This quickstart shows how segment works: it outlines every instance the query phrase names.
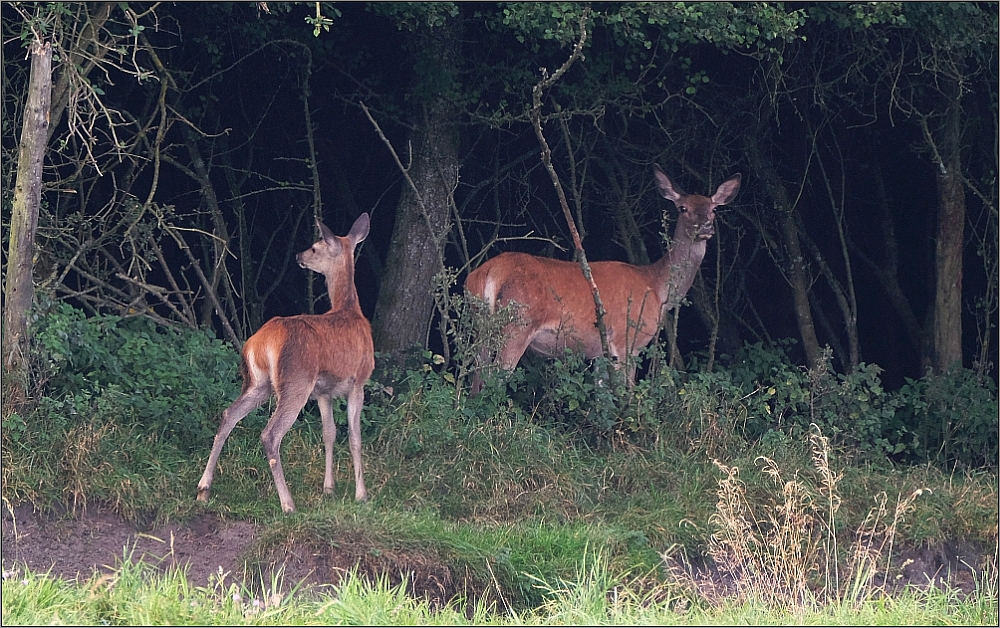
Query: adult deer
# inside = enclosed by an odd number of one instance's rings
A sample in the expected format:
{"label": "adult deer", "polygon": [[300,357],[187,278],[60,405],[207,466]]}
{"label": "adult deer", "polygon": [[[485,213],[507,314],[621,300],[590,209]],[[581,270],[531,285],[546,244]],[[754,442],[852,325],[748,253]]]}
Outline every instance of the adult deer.
{"label": "adult deer", "polygon": [[354,281],[354,249],[369,234],[370,217],[365,213],[357,219],[346,237],[337,237],[317,219],[323,238],[295,257],[299,265],[325,275],[331,309],[324,314],[271,318],[245,344],[242,351],[243,390],[232,405],[226,409],[204,473],[198,485],[198,501],[208,501],[215,468],[223,445],[235,425],[274,393],[277,398],[276,408],[262,433],[261,438],[283,511],[294,512],[295,507],[283,473],[280,454],[281,441],[309,399],[316,399],[320,410],[325,451],[324,493],[331,494],[334,488],[332,464],[336,427],[333,416],[332,399],[346,397],[349,439],[355,478],[355,498],[360,501],[368,500],[363,475],[360,434],[360,416],[364,400],[364,386],[374,369],[374,351],[369,321],[362,314]]}
{"label": "adult deer", "polygon": [[[657,334],[662,314],[680,303],[688,291],[706,252],[707,242],[714,234],[715,209],[730,202],[738,193],[742,175],[737,174],[722,183],[711,197],[685,193],[664,174],[658,165],[653,165],[656,184],[661,196],[674,202],[680,213],[673,239],[667,254],[653,264],[640,266],[614,261],[594,262],[589,264],[606,310],[605,321],[609,351],[614,359],[637,355]],[[589,359],[603,354],[592,292],[577,263],[509,252],[500,254],[469,274],[465,284],[467,292],[485,301],[490,310],[513,301],[522,304],[521,320],[506,327],[506,339],[496,358],[502,368],[512,371],[528,347],[545,357],[558,357],[567,347],[579,351]],[[481,381],[477,370],[472,385],[473,395],[481,389]],[[634,361],[628,372],[629,382],[634,379]]]}

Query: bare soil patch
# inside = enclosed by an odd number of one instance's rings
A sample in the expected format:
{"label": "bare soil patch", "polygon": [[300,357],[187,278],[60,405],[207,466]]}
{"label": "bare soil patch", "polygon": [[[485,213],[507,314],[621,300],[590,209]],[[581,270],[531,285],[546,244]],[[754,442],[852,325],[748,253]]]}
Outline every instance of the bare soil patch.
{"label": "bare soil patch", "polygon": [[48,572],[54,576],[69,579],[86,579],[96,573],[109,573],[117,567],[125,556],[165,569],[170,567],[187,566],[189,577],[196,586],[208,586],[210,577],[220,572],[238,574],[244,569],[242,555],[251,547],[257,537],[256,524],[239,521],[224,521],[213,515],[200,515],[182,524],[175,523],[142,531],[115,514],[95,509],[88,509],[74,517],[44,514],[36,511],[29,505],[22,505],[11,511],[5,508],[2,519],[2,562],[5,573],[24,565],[34,572]]}
{"label": "bare soil patch", "polygon": [[252,591],[271,585],[272,577],[280,572],[284,587],[289,588],[300,584],[307,589],[336,584],[350,571],[398,584],[405,576],[410,592],[440,605],[461,593],[471,593],[467,574],[454,574],[452,569],[431,552],[400,552],[375,547],[369,540],[357,535],[349,535],[322,546],[313,543],[290,541],[271,548],[259,548],[260,526],[249,522],[225,520],[210,514],[199,515],[187,521],[141,530],[116,514],[92,508],[73,516],[48,514],[36,511],[29,505],[22,505],[11,511],[5,507],[2,518],[2,566],[5,574],[17,574],[26,567],[36,573],[48,572],[55,577],[84,580],[94,575],[112,573],[126,555],[163,570],[173,567],[186,567],[190,583],[196,586],[210,586],[218,582],[219,573],[226,574],[226,582],[240,581]]}

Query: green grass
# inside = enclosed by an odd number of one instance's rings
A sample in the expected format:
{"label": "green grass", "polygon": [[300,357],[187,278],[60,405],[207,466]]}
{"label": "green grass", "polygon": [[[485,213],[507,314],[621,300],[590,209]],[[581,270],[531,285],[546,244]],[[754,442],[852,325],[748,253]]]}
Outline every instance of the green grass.
{"label": "green grass", "polygon": [[996,625],[997,609],[996,595],[963,596],[951,591],[908,589],[894,596],[862,600],[855,604],[836,604],[819,608],[771,607],[751,602],[713,604],[693,603],[664,585],[641,593],[626,574],[614,573],[600,554],[585,554],[572,578],[556,581],[536,580],[536,586],[545,591],[546,602],[524,612],[460,599],[439,606],[408,594],[405,582],[393,586],[384,578],[373,580],[351,574],[335,589],[303,593],[277,576],[255,592],[239,583],[220,578],[207,587],[190,587],[183,571],[160,572],[125,554],[114,574],[93,577],[82,582],[59,580],[37,573],[11,574],[2,582],[3,625],[470,625],[729,625],[752,624],[795,625]]}
{"label": "green grass", "polygon": [[[742,429],[748,410],[735,398],[701,392],[647,406],[611,432],[547,416],[500,396],[456,404],[453,387],[430,370],[397,386],[395,395],[373,384],[364,413],[365,474],[371,502],[354,503],[350,458],[342,435],[335,454],[337,488],[332,499],[322,495],[323,455],[318,418],[307,413],[286,436],[282,449],[285,472],[300,512],[283,516],[258,438],[267,412],[251,415],[234,431],[222,453],[210,504],[193,499],[210,443],[184,442],[168,430],[147,430],[114,389],[93,403],[75,400],[71,416],[50,399],[33,415],[3,419],[2,499],[9,508],[27,502],[41,508],[103,506],[144,524],[180,521],[204,513],[257,522],[262,532],[245,557],[247,569],[204,588],[192,587],[181,572],[160,573],[124,555],[114,576],[74,584],[26,572],[3,582],[3,623],[217,624],[432,623],[550,624],[641,623],[670,624],[827,624],[996,623],[998,486],[996,470],[946,471],[933,464],[895,465],[876,455],[776,431],[751,439]],[[979,591],[965,598],[957,592],[901,590],[893,585],[902,553],[958,541],[981,548],[987,563],[977,564]],[[345,555],[357,570],[333,591],[297,591],[293,582],[255,580],[291,548]],[[710,591],[696,565],[711,563],[736,583],[726,591]],[[434,568],[451,575],[447,586],[436,593],[420,579],[435,576]]]}
{"label": "green grass", "polygon": [[[806,614],[754,616],[753,591],[736,596],[749,604],[703,603],[703,591],[668,576],[661,557],[663,553],[698,561],[711,554],[712,540],[722,527],[717,504],[722,476],[714,458],[694,447],[680,447],[664,439],[658,446],[591,449],[574,432],[539,424],[507,412],[473,422],[448,412],[417,415],[412,396],[365,440],[365,458],[371,503],[355,504],[347,448],[337,447],[338,492],[333,499],[322,497],[322,448],[316,418],[307,416],[286,437],[283,450],[287,476],[301,512],[282,516],[253,422],[236,430],[224,450],[210,505],[192,499],[204,462],[131,427],[82,421],[62,438],[49,438],[47,455],[26,447],[4,447],[4,499],[11,505],[32,498],[39,506],[59,501],[109,505],[130,518],[178,520],[204,512],[266,524],[239,577],[250,582],[289,548],[304,546],[327,552],[335,545],[355,558],[361,572],[392,576],[365,594],[381,600],[416,594],[406,605],[412,623],[447,622],[439,599],[432,614],[415,583],[401,584],[398,574],[421,565],[441,565],[458,577],[448,593],[500,611],[489,622],[561,623],[608,622],[632,623],[827,622],[896,622],[857,613],[887,613],[916,620],[934,613],[972,612],[931,595],[883,600],[876,585],[866,580],[857,604],[820,602]],[[884,493],[890,508],[898,497],[926,488],[894,530],[895,551],[961,539],[990,547],[996,543],[997,479],[991,472],[947,473],[931,465],[903,467],[863,464],[839,468],[834,454],[838,502],[832,535],[818,528],[796,542],[816,545],[837,537],[841,553],[832,557],[848,568],[850,541]],[[191,589],[178,572],[158,576],[126,561],[115,582],[142,582],[143,590],[118,597],[107,591],[102,605],[73,598],[71,587],[31,574],[26,591],[8,599],[7,590],[18,582],[4,583],[4,614],[12,623],[109,621],[113,623],[265,622],[279,610],[270,609],[250,618],[221,598]],[[759,458],[750,450],[736,452],[727,464],[738,468],[750,515],[760,520],[780,510],[782,487],[766,473]],[[785,444],[768,452],[786,475],[822,506],[822,475],[811,463],[807,445]],[[154,611],[163,597],[186,597],[214,614],[211,619],[186,607],[169,610],[170,617],[132,615]],[[606,592],[616,590],[623,608],[603,608]],[[380,611],[353,610],[377,624]],[[347,612],[340,601],[323,612]],[[761,570],[782,557],[766,556]],[[149,602],[133,609],[131,603],[146,596]],[[100,615],[105,605],[122,615]],[[83,589],[105,590],[91,582]],[[600,556],[598,567],[586,556]]]}

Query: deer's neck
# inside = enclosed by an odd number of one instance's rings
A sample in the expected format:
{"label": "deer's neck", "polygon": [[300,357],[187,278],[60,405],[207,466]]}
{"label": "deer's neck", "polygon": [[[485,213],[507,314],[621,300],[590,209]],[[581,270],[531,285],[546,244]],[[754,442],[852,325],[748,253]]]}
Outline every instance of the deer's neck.
{"label": "deer's neck", "polygon": [[657,263],[658,293],[664,312],[678,305],[686,295],[692,284],[705,255],[707,247],[707,240],[695,240],[678,225],[668,251]]}
{"label": "deer's neck", "polygon": [[347,309],[355,309],[360,310],[360,307],[356,287],[353,280],[353,272],[349,272],[345,269],[340,272],[331,273],[326,275],[326,286],[331,305],[329,312],[335,312]]}

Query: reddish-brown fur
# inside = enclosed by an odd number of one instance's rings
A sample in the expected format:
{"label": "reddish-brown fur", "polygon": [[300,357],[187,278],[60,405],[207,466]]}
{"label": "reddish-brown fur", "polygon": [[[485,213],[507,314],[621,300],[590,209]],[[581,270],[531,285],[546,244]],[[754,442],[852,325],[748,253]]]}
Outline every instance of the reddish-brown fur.
{"label": "reddish-brown fur", "polygon": [[226,410],[204,473],[198,486],[198,500],[208,501],[215,468],[223,445],[235,425],[274,393],[277,397],[276,408],[261,436],[283,511],[292,512],[295,506],[283,474],[280,456],[281,440],[309,399],[317,399],[322,419],[325,453],[324,493],[333,493],[332,450],[336,435],[332,406],[332,398],[347,398],[349,440],[355,476],[355,495],[357,500],[367,500],[363,476],[360,436],[360,415],[364,399],[363,388],[374,368],[374,351],[369,323],[361,311],[354,282],[354,248],[367,236],[370,224],[368,215],[364,214],[356,220],[347,237],[336,237],[326,226],[317,221],[323,237],[309,249],[296,256],[300,266],[319,272],[326,277],[332,307],[326,314],[276,317],[265,323],[245,344],[242,351],[243,390],[235,402]]}
{"label": "reddish-brown fur", "polygon": [[[668,254],[646,267],[611,261],[590,263],[592,275],[600,293],[606,312],[604,319],[611,356],[620,360],[636,355],[656,336],[663,313],[680,303],[689,289],[704,256],[708,239],[714,234],[714,209],[729,202],[738,193],[741,177],[738,173],[721,184],[712,197],[683,193],[656,165],[654,174],[660,194],[674,202],[681,212]],[[603,353],[596,321],[595,305],[590,287],[577,263],[544,258],[521,253],[502,253],[469,274],[465,283],[467,292],[484,300],[491,310],[513,301],[527,306],[521,312],[523,325],[511,325],[505,331],[507,339],[498,356],[499,365],[506,370],[512,370],[528,348],[546,357],[557,357],[567,348],[581,351],[589,360]],[[473,381],[473,393],[478,392],[481,384],[477,371]],[[633,363],[628,372],[630,381],[634,373]]]}

